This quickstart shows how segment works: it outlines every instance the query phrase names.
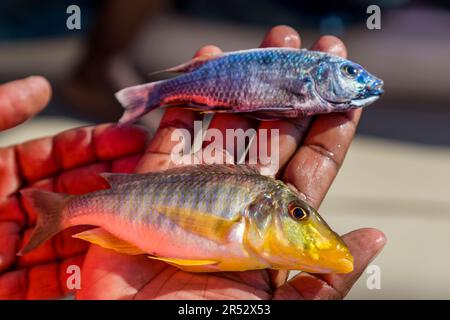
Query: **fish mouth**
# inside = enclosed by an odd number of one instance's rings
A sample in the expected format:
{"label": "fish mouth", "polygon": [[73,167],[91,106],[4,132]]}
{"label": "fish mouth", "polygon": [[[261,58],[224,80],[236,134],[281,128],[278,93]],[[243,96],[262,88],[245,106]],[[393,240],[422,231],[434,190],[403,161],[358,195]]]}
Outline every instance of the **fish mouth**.
{"label": "fish mouth", "polygon": [[353,256],[349,253],[348,249],[344,250],[334,250],[326,252],[321,253],[320,260],[321,262],[315,267],[308,267],[302,268],[302,270],[311,273],[322,273],[326,274],[330,273],[343,274],[352,272],[354,268],[353,260]]}
{"label": "fish mouth", "polygon": [[327,102],[334,105],[334,107],[338,110],[345,110],[355,108],[359,108],[367,106],[371,104],[380,98],[380,96],[384,93],[382,89],[379,89],[376,94],[370,93],[372,94],[368,94],[368,91],[365,91],[365,93],[360,95],[354,99],[343,102],[340,102],[324,99]]}
{"label": "fish mouth", "polygon": [[[317,242],[316,246],[319,250],[318,255],[315,259],[315,262],[311,263],[313,269],[317,268],[317,271],[309,271],[316,273],[349,273],[353,271],[353,265],[354,259],[348,247],[340,237],[336,233],[332,232],[328,237],[327,235],[328,240],[323,241],[323,243]],[[320,251],[321,247],[328,247],[321,250]]]}
{"label": "fish mouth", "polygon": [[350,105],[354,107],[363,107],[368,105],[374,102],[380,98],[381,93],[378,95],[374,95],[359,99],[357,99],[350,101]]}
{"label": "fish mouth", "polygon": [[384,83],[381,79],[377,79],[366,85],[366,87],[360,92],[356,98],[350,102],[351,105],[356,106],[361,106],[359,107],[365,106],[377,100],[384,92],[383,87]]}
{"label": "fish mouth", "polygon": [[345,106],[352,108],[359,108],[367,106],[371,104],[380,98],[384,93],[383,87],[384,83],[381,79],[377,79],[369,84],[353,99],[344,103],[336,103],[336,105],[345,108]]}
{"label": "fish mouth", "polygon": [[350,105],[356,107],[363,107],[368,105],[379,99],[382,94],[384,94],[383,86],[384,84],[382,80],[378,79],[369,84],[360,92],[356,98],[350,102]]}
{"label": "fish mouth", "polygon": [[322,261],[316,265],[308,263],[298,264],[295,267],[296,270],[300,270],[304,272],[312,273],[325,274],[335,273],[336,274],[343,274],[352,272],[354,268],[353,257],[349,254],[346,256],[339,256],[332,253],[327,256],[327,254],[321,256]]}
{"label": "fish mouth", "polygon": [[330,256],[329,264],[328,262],[327,268],[329,272],[334,273],[343,274],[352,272],[354,267],[353,262],[353,257],[349,254],[339,257],[339,255],[335,257],[333,253],[331,258]]}
{"label": "fish mouth", "polygon": [[383,88],[384,84],[383,80],[379,79],[375,79],[375,80],[371,82],[366,86],[367,94],[367,95],[372,96],[379,96],[383,94],[384,92]]}

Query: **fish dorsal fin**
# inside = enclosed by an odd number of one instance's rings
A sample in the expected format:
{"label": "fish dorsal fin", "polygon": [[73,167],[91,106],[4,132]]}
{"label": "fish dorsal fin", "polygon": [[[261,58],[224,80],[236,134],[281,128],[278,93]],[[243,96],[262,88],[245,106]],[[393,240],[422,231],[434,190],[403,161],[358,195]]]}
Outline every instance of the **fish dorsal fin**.
{"label": "fish dorsal fin", "polygon": [[240,174],[248,174],[253,175],[255,174],[260,175],[260,172],[258,167],[254,165],[249,165],[240,164],[236,165],[230,165],[228,169],[232,171],[235,171]]}
{"label": "fish dorsal fin", "polygon": [[150,179],[162,174],[202,174],[200,175],[209,174],[234,174],[257,175],[261,175],[258,167],[254,165],[238,164],[235,165],[231,164],[200,164],[198,165],[194,165],[171,168],[163,171],[146,173],[147,174],[136,174],[114,173],[100,173],[100,176],[106,180],[110,186],[112,188],[119,185],[133,182],[145,179]]}
{"label": "fish dorsal fin", "polygon": [[118,238],[112,234],[102,228],[95,228],[73,235],[74,239],[75,238],[81,239],[100,246],[104,248],[111,249],[123,254],[132,255],[138,255],[146,253],[134,245],[124,240]]}
{"label": "fish dorsal fin", "polygon": [[165,216],[179,226],[187,231],[213,241],[220,243],[224,243],[228,241],[228,237],[232,229],[241,218],[242,214],[237,214],[229,219],[191,208],[184,208],[168,206],[160,206],[162,205],[154,207],[157,212]]}
{"label": "fish dorsal fin", "polygon": [[254,165],[240,164],[199,164],[197,165],[185,166],[168,169],[162,172],[174,174],[191,173],[196,173],[204,175],[207,174],[233,174],[256,175],[261,175],[258,167]]}
{"label": "fish dorsal fin", "polygon": [[128,183],[147,178],[145,174],[135,174],[115,173],[100,173],[100,176],[106,180],[110,186],[111,187],[117,186],[118,185]]}
{"label": "fish dorsal fin", "polygon": [[178,73],[185,73],[193,71],[197,69],[205,63],[213,59],[220,57],[223,54],[212,54],[210,55],[202,55],[202,56],[191,59],[191,60],[181,64],[167,69],[161,70],[156,71],[149,74],[149,75],[153,75],[167,72]]}

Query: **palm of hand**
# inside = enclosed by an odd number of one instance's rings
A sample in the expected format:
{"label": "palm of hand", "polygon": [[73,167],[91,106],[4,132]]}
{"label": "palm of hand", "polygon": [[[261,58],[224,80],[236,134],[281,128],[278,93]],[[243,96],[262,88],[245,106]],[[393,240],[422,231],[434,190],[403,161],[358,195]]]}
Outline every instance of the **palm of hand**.
{"label": "palm of hand", "polygon": [[[348,275],[325,275],[315,276],[304,272],[287,283],[287,272],[269,270],[199,274],[187,273],[164,263],[151,260],[143,256],[135,257],[125,256],[97,247],[91,246],[84,263],[82,283],[86,284],[77,294],[77,298],[134,299],[313,299],[343,298],[365,266],[381,248],[384,241],[382,234],[375,230],[366,229],[350,233],[344,238],[356,257],[355,271]],[[279,121],[260,123],[259,128],[278,128],[280,132],[280,159],[281,167],[287,164],[283,179],[295,188],[314,206],[318,207],[343,160],[346,151],[351,141],[360,112],[319,117],[307,131],[310,119],[304,119],[297,122]],[[171,166],[168,153],[171,149],[170,134],[178,127],[192,129],[192,122],[196,116],[194,112],[177,109],[171,109],[166,112],[158,131],[137,168],[137,172],[157,171]],[[261,46],[286,46],[299,47],[299,37],[292,29],[280,27],[271,30]],[[226,128],[258,129],[258,124],[242,116],[230,115],[216,115],[210,126],[224,132]],[[345,55],[345,48],[336,38],[324,37],[315,46],[316,50],[331,51],[337,54]],[[218,48],[209,46],[201,49],[196,55],[220,53]],[[334,128],[340,125],[341,133]],[[321,182],[316,178],[322,176]]]}
{"label": "palm of hand", "polygon": [[[166,169],[170,164],[169,153],[174,146],[169,137],[175,128],[192,128],[192,122],[199,116],[193,112],[174,108],[167,111],[156,134],[144,152],[148,137],[145,131],[137,127],[115,128],[109,125],[71,130],[52,138],[41,139],[14,147],[19,159],[12,158],[13,148],[0,149],[0,158],[7,158],[12,174],[1,176],[0,184],[0,298],[53,298],[68,294],[65,272],[67,266],[73,264],[82,266],[81,290],[76,291],[77,298],[88,299],[151,299],[155,298],[178,299],[202,298],[207,299],[254,299],[341,298],[346,294],[370,260],[380,251],[385,241],[381,232],[371,229],[365,229],[352,232],[344,237],[355,258],[355,271],[346,275],[312,275],[303,273],[286,283],[287,273],[264,270],[235,273],[195,274],[185,272],[161,262],[151,260],[143,256],[126,256],[94,246],[88,247],[86,243],[70,237],[75,231],[66,231],[27,255],[17,260],[15,253],[28,236],[35,222],[35,215],[20,198],[18,191],[23,184],[74,194],[90,192],[107,186],[97,175],[101,172],[132,172],[135,168],[138,173]],[[361,112],[319,116],[313,122],[309,119],[292,122],[279,121],[260,123],[235,115],[216,115],[210,126],[224,132],[225,128],[276,128],[280,130],[280,166],[285,168],[282,178],[300,192],[310,204],[317,208],[336,175],[352,139]],[[300,46],[298,35],[291,28],[277,27],[270,31],[261,46]],[[322,37],[313,48],[345,56],[345,48],[340,41],[332,37]],[[216,53],[219,49],[210,46],[199,50],[198,55]],[[20,182],[15,167],[20,167],[25,181]]]}

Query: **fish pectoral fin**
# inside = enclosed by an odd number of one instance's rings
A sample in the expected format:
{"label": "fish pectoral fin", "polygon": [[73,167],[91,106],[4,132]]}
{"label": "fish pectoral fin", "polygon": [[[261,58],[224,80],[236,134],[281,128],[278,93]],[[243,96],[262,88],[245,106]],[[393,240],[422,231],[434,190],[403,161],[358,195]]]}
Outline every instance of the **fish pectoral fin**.
{"label": "fish pectoral fin", "polygon": [[112,234],[102,228],[95,228],[73,235],[72,237],[84,240],[89,242],[100,246],[107,249],[111,249],[117,252],[129,255],[138,255],[146,253],[132,244],[124,240],[118,238]]}
{"label": "fish pectoral fin", "polygon": [[230,218],[225,218],[208,213],[203,211],[190,208],[183,208],[164,206],[155,206],[155,208],[160,214],[164,215],[180,227],[192,233],[219,243],[223,243],[227,242],[228,236],[232,230],[242,218],[241,214],[237,214]]}
{"label": "fish pectoral fin", "polygon": [[173,265],[182,267],[197,266],[213,265],[218,263],[218,261],[214,260],[193,260],[185,259],[171,258],[167,258],[152,256],[147,256],[151,259],[153,259],[163,261]]}

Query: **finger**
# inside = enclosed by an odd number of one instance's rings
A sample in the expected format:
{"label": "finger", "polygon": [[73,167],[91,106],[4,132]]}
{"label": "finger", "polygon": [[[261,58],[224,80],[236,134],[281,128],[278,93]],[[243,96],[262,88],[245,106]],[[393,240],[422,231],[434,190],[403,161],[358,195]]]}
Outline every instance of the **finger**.
{"label": "finger", "polygon": [[0,222],[0,274],[10,267],[14,263],[16,259],[16,254],[18,250],[20,243],[21,234],[21,230],[20,226],[16,223],[8,221],[3,221],[5,222]]}
{"label": "finger", "polygon": [[6,129],[13,127],[23,122],[43,109],[47,104],[51,95],[51,86],[45,78],[37,76],[32,76],[27,78],[6,83],[7,84],[0,85],[0,131]]}
{"label": "finger", "polygon": [[110,160],[143,152],[148,142],[148,131],[141,127],[135,126],[119,127],[109,124],[95,127],[86,127],[73,129],[59,134],[53,138],[49,137],[34,140],[12,147],[0,148],[0,198],[8,196],[16,192],[21,185],[36,181],[56,174],[61,171],[88,164],[101,160]]}
{"label": "finger", "polygon": [[279,25],[272,28],[265,36],[260,46],[261,48],[268,47],[283,47],[300,48],[301,44],[301,39],[298,33],[291,27],[283,25]]}
{"label": "finger", "polygon": [[274,291],[279,287],[285,284],[288,279],[289,275],[289,271],[287,270],[278,270],[269,269],[267,270],[270,281],[270,284],[273,291]]}
{"label": "finger", "polygon": [[[250,129],[256,129],[259,125],[260,122],[244,116],[236,114],[215,114],[210,124],[209,128],[218,130],[223,138],[222,140],[223,144],[220,147],[229,153],[235,155],[235,160],[241,159],[240,158],[245,149],[245,141],[241,141],[241,145],[239,149],[239,139],[237,135],[241,129],[241,135],[246,131]],[[297,32],[289,26],[277,26],[268,31],[260,46],[261,47],[287,47],[300,48],[300,38]],[[226,130],[228,129],[234,130],[236,134],[233,138],[234,139],[233,143],[226,141],[225,137],[227,137]],[[206,141],[205,146],[213,142],[217,145],[217,141]],[[254,143],[259,139],[253,139]]]}
{"label": "finger", "polygon": [[111,172],[116,173],[132,173],[134,172],[142,157],[142,154],[138,154],[134,155],[120,158],[116,159],[111,162]]}
{"label": "finger", "polygon": [[22,227],[25,225],[25,219],[20,202],[16,194],[10,197],[1,199],[0,202],[0,222],[12,222]]}
{"label": "finger", "polygon": [[[349,147],[353,137],[361,114],[360,110],[356,110],[342,113],[335,113],[317,116],[312,123],[302,144],[289,163],[284,173],[285,181],[293,185],[304,195],[306,200],[313,206],[318,207],[322,201],[343,162],[346,153]],[[313,47],[313,49],[330,51],[345,57],[347,52],[344,45],[338,38],[331,36],[323,36],[319,40]]]}
{"label": "finger", "polygon": [[93,144],[96,157],[99,160],[109,160],[121,157],[143,152],[147,146],[149,141],[149,132],[144,127],[135,125],[121,126],[117,126],[114,124],[103,124],[95,127],[93,134]]}
{"label": "finger", "polygon": [[16,160],[16,153],[14,147],[7,147],[3,148],[0,148],[0,199],[9,195],[13,194],[20,186],[22,182],[21,181],[18,164]]}
{"label": "finger", "polygon": [[222,52],[222,51],[219,47],[212,45],[206,45],[201,48],[194,54],[194,58],[204,56],[212,56],[223,53]]}
{"label": "finger", "polygon": [[325,35],[320,37],[318,41],[313,45],[312,50],[327,52],[341,57],[346,58],[347,54],[347,51],[345,46],[342,41],[338,38],[334,36]]}
{"label": "finger", "polygon": [[[235,162],[239,160],[245,151],[246,146],[249,142],[252,135],[249,130],[254,129],[253,134],[256,134],[256,129],[258,125],[259,121],[237,114],[214,114],[214,115],[210,124],[202,147],[205,148],[213,142],[215,148],[222,149],[224,153],[227,153],[233,156]],[[217,136],[224,137],[220,140],[217,140]],[[218,158],[222,161],[222,157]]]}
{"label": "finger", "polygon": [[13,271],[0,275],[0,299],[52,299],[61,298],[74,292],[74,289],[68,286],[69,277],[73,274],[67,272],[69,266],[81,266],[83,262],[84,256],[76,256],[57,263],[53,263],[35,266],[29,268],[25,268]]}
{"label": "finger", "polygon": [[306,273],[301,273],[276,291],[274,298],[277,299],[341,299],[345,297],[351,288],[361,275],[370,262],[374,259],[384,246],[386,242],[385,236],[382,232],[375,229],[358,229],[343,236],[343,240],[345,241],[354,257],[354,268],[353,272],[346,274],[331,274],[317,275]]}
{"label": "finger", "polygon": [[11,196],[11,197],[0,200],[0,274],[10,267],[16,262],[16,254],[20,246],[22,234],[22,229],[25,224],[25,215],[22,210],[19,200],[16,196]]}
{"label": "finger", "polygon": [[[158,129],[150,143],[136,170],[141,173],[146,172],[163,170],[169,167],[171,161],[170,154],[172,150],[179,142],[178,140],[173,141],[173,135],[176,130],[183,129],[187,130],[191,138],[194,136],[194,121],[202,119],[201,118],[198,113],[194,111],[181,108],[171,107],[166,110],[160,124]],[[222,51],[217,47],[209,45],[202,48],[193,56],[198,57],[206,55],[212,55],[220,53]]]}
{"label": "finger", "polygon": [[145,149],[148,141],[148,133],[143,127],[133,126],[127,126],[117,127],[112,124],[105,124],[94,127],[85,127],[73,129],[59,134],[54,137],[49,137],[33,140],[16,146],[17,158],[19,170],[18,174],[24,178],[27,182],[33,182],[40,179],[54,175],[59,171],[69,169],[103,160],[109,160],[141,152]]}
{"label": "finger", "polygon": [[[288,161],[297,148],[302,138],[303,134],[308,127],[309,119],[304,117],[291,120],[261,121],[257,132],[265,133],[266,138],[262,139],[255,139],[252,144],[249,150],[257,150],[258,155],[264,154],[266,159],[270,159],[272,163],[264,163],[263,158],[259,156],[257,165],[261,167],[269,167],[274,164],[276,170],[270,174],[276,174],[279,168],[282,168]],[[271,29],[262,42],[261,47],[281,47],[300,48],[301,44],[301,39],[298,33],[290,27],[286,26],[278,26]],[[278,130],[278,141],[273,140],[272,132],[276,132],[273,130]]]}
{"label": "finger", "polygon": [[[109,186],[105,179],[100,176],[100,173],[111,171],[109,162],[101,162],[65,171],[54,178],[54,191],[64,193],[75,195],[79,195],[94,191],[108,188]],[[29,206],[24,203],[24,207],[29,208]]]}

